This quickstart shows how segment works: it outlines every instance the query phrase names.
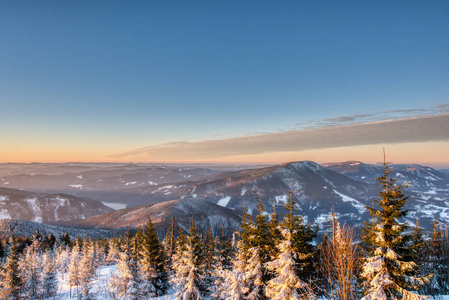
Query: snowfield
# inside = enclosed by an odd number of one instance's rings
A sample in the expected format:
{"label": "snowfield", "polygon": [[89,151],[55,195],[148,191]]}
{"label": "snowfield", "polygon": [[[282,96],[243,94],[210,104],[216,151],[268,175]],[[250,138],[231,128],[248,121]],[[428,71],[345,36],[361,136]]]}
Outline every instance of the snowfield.
{"label": "snowfield", "polygon": [[[97,278],[92,283],[92,293],[93,299],[102,300],[109,300],[113,299],[108,295],[108,281],[111,276],[116,270],[115,264],[111,266],[101,266],[97,271]],[[56,299],[77,299],[76,292],[76,288],[72,286],[72,294],[70,297],[70,288],[67,282],[67,274],[64,279],[64,281],[61,276],[58,276],[59,285],[58,292]],[[176,299],[175,295],[176,291],[172,289],[170,289],[167,295],[149,299],[160,300],[174,300]],[[449,295],[443,295],[435,298],[427,298],[430,300],[449,300]],[[328,299],[321,297],[320,296],[319,300],[328,300]],[[207,297],[206,299],[211,299]]]}

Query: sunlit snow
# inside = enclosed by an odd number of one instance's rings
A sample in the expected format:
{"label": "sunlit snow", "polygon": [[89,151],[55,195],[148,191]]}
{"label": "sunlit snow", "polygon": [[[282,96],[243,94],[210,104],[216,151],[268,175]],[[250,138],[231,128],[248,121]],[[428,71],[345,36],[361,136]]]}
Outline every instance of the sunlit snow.
{"label": "sunlit snow", "polygon": [[227,196],[223,198],[218,201],[217,205],[224,206],[222,207],[226,207],[229,202],[231,198],[232,197]]}
{"label": "sunlit snow", "polygon": [[109,207],[115,210],[125,209],[126,208],[126,204],[118,203],[106,202],[102,202],[103,204],[104,205]]}
{"label": "sunlit snow", "polygon": [[341,193],[335,190],[333,190],[334,192],[335,193],[341,197],[342,201],[347,202],[351,202],[351,204],[355,207],[362,213],[366,211],[365,205],[362,204],[362,203],[355,199]]}

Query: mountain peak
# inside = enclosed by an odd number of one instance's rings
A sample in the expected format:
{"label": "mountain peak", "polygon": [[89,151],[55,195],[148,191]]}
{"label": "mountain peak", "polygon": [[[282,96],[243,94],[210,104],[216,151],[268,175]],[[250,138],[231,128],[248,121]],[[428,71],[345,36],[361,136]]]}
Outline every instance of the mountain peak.
{"label": "mountain peak", "polygon": [[326,168],[312,161],[298,161],[296,162],[292,162],[285,164],[285,167],[288,168],[292,168],[298,170],[306,168],[310,169],[314,171],[320,171]]}

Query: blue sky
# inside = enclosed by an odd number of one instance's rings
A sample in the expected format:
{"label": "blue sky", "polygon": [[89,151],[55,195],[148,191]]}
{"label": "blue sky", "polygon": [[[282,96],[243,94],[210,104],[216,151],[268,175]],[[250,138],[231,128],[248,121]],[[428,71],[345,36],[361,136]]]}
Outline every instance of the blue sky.
{"label": "blue sky", "polygon": [[[190,142],[232,138],[257,134],[299,130],[306,124],[349,116],[388,113],[384,119],[419,117],[449,102],[449,1],[214,1],[44,1],[12,1],[3,4],[0,13],[0,123],[2,161],[110,160],[112,155],[144,147],[184,141]],[[125,157],[129,160],[156,161],[162,158],[150,157]],[[180,156],[165,159],[176,161],[185,160]],[[379,121],[368,117],[362,122]],[[449,113],[443,109],[431,114]],[[447,142],[449,137],[444,137],[437,142]],[[425,139],[414,142],[429,143]]]}

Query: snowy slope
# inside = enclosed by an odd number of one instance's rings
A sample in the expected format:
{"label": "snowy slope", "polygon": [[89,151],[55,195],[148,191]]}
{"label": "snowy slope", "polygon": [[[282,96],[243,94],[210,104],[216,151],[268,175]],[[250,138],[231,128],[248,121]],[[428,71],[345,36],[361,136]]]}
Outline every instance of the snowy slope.
{"label": "snowy slope", "polygon": [[84,219],[92,216],[109,212],[113,210],[100,202],[85,198],[81,198],[63,194],[40,194],[19,190],[4,188],[0,188],[0,219],[16,219],[31,220],[36,222],[51,223],[60,223],[71,220],[78,219]]}

